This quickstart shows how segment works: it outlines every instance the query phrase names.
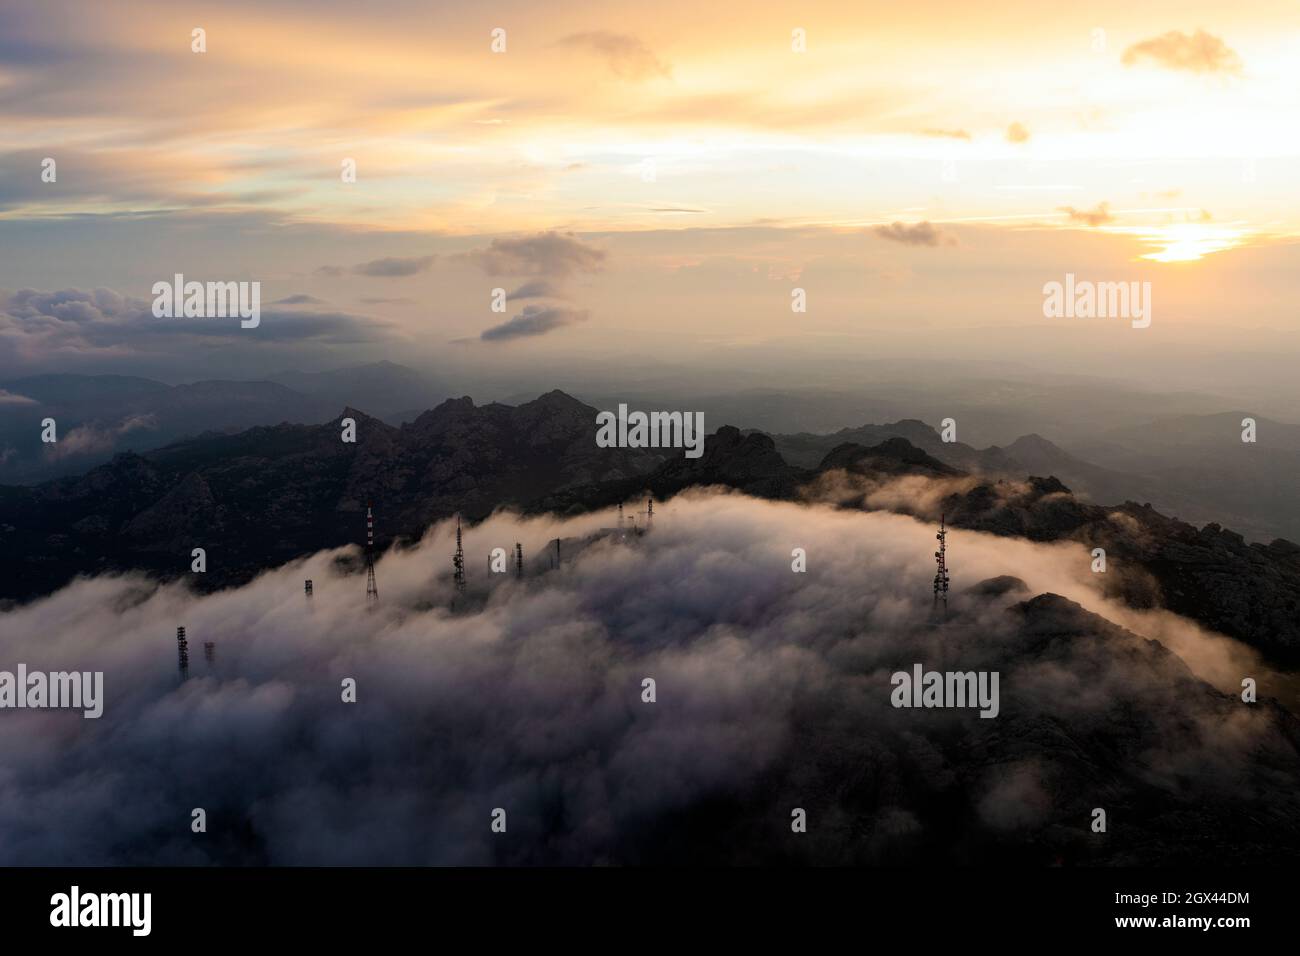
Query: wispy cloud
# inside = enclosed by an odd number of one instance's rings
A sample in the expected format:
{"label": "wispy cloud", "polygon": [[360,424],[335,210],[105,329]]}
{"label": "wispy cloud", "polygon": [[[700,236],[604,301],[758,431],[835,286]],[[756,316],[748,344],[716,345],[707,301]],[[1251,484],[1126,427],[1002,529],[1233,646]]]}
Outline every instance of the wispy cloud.
{"label": "wispy cloud", "polygon": [[57,460],[79,455],[105,452],[114,448],[121,437],[134,431],[155,428],[157,423],[154,414],[131,415],[114,424],[90,423],[73,428],[56,442],[46,445],[45,451],[48,459]]}
{"label": "wispy cloud", "polygon": [[347,274],[370,277],[388,278],[407,277],[427,271],[434,263],[436,255],[413,257],[386,257],[355,265],[348,268],[329,265],[318,268],[316,274],[327,277],[339,277]]}
{"label": "wispy cloud", "polygon": [[1071,206],[1059,207],[1059,211],[1065,213],[1070,221],[1085,224],[1091,226],[1099,226],[1113,221],[1115,217],[1110,213],[1107,202],[1102,202],[1093,210],[1077,209]]}
{"label": "wispy cloud", "polygon": [[544,279],[540,279],[525,282],[514,290],[508,293],[508,300],[514,300],[536,298],[564,298],[563,292],[556,284]]}
{"label": "wispy cloud", "polygon": [[1170,69],[1202,73],[1241,74],[1242,63],[1238,55],[1220,38],[1199,29],[1192,35],[1175,30],[1154,38],[1131,45],[1122,54],[1122,64],[1131,66],[1145,60]]}
{"label": "wispy cloud", "polygon": [[587,320],[589,312],[553,307],[534,306],[529,305],[517,316],[504,323],[485,330],[480,337],[483,341],[496,342],[539,336],[560,328]]}
{"label": "wispy cloud", "polygon": [[476,264],[489,275],[539,276],[562,279],[579,272],[599,272],[606,260],[606,252],[586,243],[573,234],[551,231],[523,237],[493,239],[488,247],[462,254],[460,258]]}
{"label": "wispy cloud", "polygon": [[610,70],[619,77],[636,80],[657,76],[667,77],[672,73],[667,64],[663,63],[644,42],[635,36],[607,31],[587,31],[568,35],[556,43],[558,47],[591,52],[602,58]]}
{"label": "wispy cloud", "polygon": [[24,289],[11,293],[0,290],[0,366],[24,367],[39,358],[40,364],[56,367],[69,360],[113,363],[144,355],[177,357],[196,345],[221,343],[240,347],[252,344],[298,344],[341,345],[384,339],[391,331],[384,322],[362,315],[294,307],[266,308],[255,336],[240,327],[240,322],[217,319],[159,319],[153,316],[149,303],[106,288],[87,290],[71,288],[54,291]]}
{"label": "wispy cloud", "polygon": [[956,245],[956,238],[925,220],[914,224],[898,222],[875,227],[873,231],[880,238],[908,245],[925,246]]}

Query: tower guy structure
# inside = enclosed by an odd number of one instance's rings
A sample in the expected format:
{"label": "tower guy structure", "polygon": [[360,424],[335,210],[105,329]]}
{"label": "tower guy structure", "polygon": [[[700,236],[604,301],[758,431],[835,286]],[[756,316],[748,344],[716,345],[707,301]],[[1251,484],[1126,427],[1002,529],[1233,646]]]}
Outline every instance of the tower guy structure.
{"label": "tower guy structure", "polygon": [[[367,585],[366,598],[367,606],[372,607],[377,604],[378,596],[373,557],[373,518],[371,506],[368,502],[367,509],[367,531],[366,554]],[[311,594],[311,584],[307,582],[307,593]]]}
{"label": "tower guy structure", "polygon": [[188,680],[188,670],[189,666],[188,651],[188,644],[186,636],[186,628],[180,625],[177,629],[178,667],[181,681]]}
{"label": "tower guy structure", "polygon": [[947,611],[947,598],[949,587],[949,574],[946,562],[946,516],[941,516],[941,526],[935,537],[939,542],[939,549],[935,553],[937,568],[933,584],[934,598],[934,608],[938,610],[941,601],[943,610]]}
{"label": "tower guy structure", "polygon": [[453,556],[453,573],[455,589],[458,594],[464,592],[466,588],[461,519],[458,513],[456,529],[456,550]]}

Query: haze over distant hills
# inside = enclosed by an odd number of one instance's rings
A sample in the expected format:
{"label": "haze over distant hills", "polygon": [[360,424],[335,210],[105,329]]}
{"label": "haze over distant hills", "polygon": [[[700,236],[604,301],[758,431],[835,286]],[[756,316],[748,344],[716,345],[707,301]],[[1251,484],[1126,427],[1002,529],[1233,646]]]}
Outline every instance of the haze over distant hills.
{"label": "haze over distant hills", "polygon": [[[1055,474],[1077,492],[1099,502],[1137,499],[1193,523],[1219,522],[1256,541],[1282,536],[1300,540],[1300,501],[1293,492],[1300,454],[1300,428],[1222,395],[1185,391],[1156,392],[1098,378],[1012,375],[1000,378],[961,373],[960,366],[938,362],[935,370],[918,367],[910,380],[874,366],[855,389],[838,384],[785,389],[756,388],[724,393],[694,387],[684,392],[665,393],[630,385],[622,397],[599,388],[579,392],[592,404],[606,409],[623,400],[633,407],[688,407],[704,411],[707,423],[729,422],[773,435],[787,460],[811,466],[840,441],[873,443],[895,436],[905,437],[947,463],[992,474]],[[949,416],[957,422],[957,443],[941,443],[934,426]],[[1241,443],[1241,419],[1248,416],[1257,420],[1259,440],[1254,445]],[[1280,400],[1269,407],[1300,409]]]}
{"label": "haze over distant hills", "polygon": [[[0,388],[15,398],[0,406],[0,479],[6,482],[31,482],[83,471],[125,449],[146,450],[209,431],[234,431],[274,421],[322,421],[335,409],[332,403],[296,392],[272,382],[207,381],[173,386],[147,379],[115,376],[47,375],[4,382]],[[42,444],[42,419],[55,419],[58,443]]]}
{"label": "haze over distant hills", "polygon": [[1256,418],[1261,440],[1254,444],[1241,442],[1241,413],[1225,413],[1207,416],[1181,416],[1104,432],[1105,438],[1081,445],[1087,461],[1038,434],[1023,435],[1004,447],[975,448],[963,442],[943,442],[933,427],[913,419],[841,430],[824,436],[806,433],[773,436],[782,455],[791,462],[811,467],[839,443],[873,444],[901,436],[947,464],[969,471],[995,476],[1056,475],[1074,491],[1096,502],[1138,500],[1197,524],[1215,522],[1232,527],[1250,539],[1266,541],[1279,536],[1300,540],[1300,501],[1296,501],[1294,476],[1300,472],[1300,427]]}
{"label": "haze over distant hills", "polygon": [[335,408],[346,405],[362,408],[376,417],[398,425],[405,415],[412,418],[451,395],[431,377],[415,370],[389,361],[380,362],[317,372],[284,371],[272,373],[267,378],[300,393],[331,402]]}
{"label": "haze over distant hills", "polygon": [[[286,371],[264,381],[203,381],[172,386],[146,378],[111,375],[41,375],[0,382],[0,483],[29,483],[82,472],[122,451],[142,452],[210,431],[229,433],[260,425],[287,423],[317,424],[328,419],[343,405],[361,406],[380,419],[397,423],[446,397],[428,377],[388,361],[313,373]],[[50,416],[57,422],[59,442],[53,446],[41,443],[41,421]]]}
{"label": "haze over distant hills", "polygon": [[[1300,458],[1300,427],[1234,407],[1228,398],[1196,393],[1150,393],[1092,380],[1067,379],[1055,384],[1029,379],[921,375],[915,383],[868,379],[858,388],[752,389],[730,393],[683,390],[651,370],[619,397],[598,377],[575,391],[595,407],[689,408],[703,411],[708,424],[731,423],[772,434],[787,462],[812,467],[839,442],[874,443],[901,436],[949,465],[992,475],[1056,474],[1077,493],[1099,502],[1137,500],[1194,523],[1219,522],[1256,541],[1282,536],[1300,540],[1300,503],[1292,492]],[[0,484],[26,484],[84,472],[122,451],[144,452],[211,431],[230,433],[261,425],[324,423],[348,405],[394,426],[410,421],[455,393],[452,381],[387,361],[317,372],[282,371],[263,381],[208,381],[176,385],[127,376],[46,375],[0,382]],[[959,442],[943,443],[930,423],[955,418]],[[58,421],[60,444],[42,445],[40,423],[47,416]],[[1260,425],[1258,443],[1240,443],[1240,420],[1248,415]]]}

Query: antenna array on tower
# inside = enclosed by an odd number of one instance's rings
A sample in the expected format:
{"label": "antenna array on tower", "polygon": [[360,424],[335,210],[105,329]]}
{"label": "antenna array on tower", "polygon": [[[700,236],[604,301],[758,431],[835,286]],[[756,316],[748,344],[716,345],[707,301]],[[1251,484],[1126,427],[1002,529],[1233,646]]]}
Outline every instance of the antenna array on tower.
{"label": "antenna array on tower", "polygon": [[947,598],[949,587],[949,574],[946,562],[946,532],[945,516],[941,516],[941,526],[935,537],[939,542],[939,550],[935,552],[937,568],[933,584],[934,596],[934,605],[936,610],[942,600],[943,610],[947,611]]}
{"label": "antenna array on tower", "polygon": [[[367,509],[367,530],[366,553],[367,583],[366,601],[368,607],[373,607],[378,602],[378,596],[373,557],[373,518],[371,506],[368,502]],[[310,582],[308,582],[307,591],[311,592]]]}
{"label": "antenna array on tower", "polygon": [[456,529],[456,550],[453,556],[454,586],[458,593],[463,593],[466,588],[464,568],[464,555],[462,543],[462,529],[460,516],[458,513]]}

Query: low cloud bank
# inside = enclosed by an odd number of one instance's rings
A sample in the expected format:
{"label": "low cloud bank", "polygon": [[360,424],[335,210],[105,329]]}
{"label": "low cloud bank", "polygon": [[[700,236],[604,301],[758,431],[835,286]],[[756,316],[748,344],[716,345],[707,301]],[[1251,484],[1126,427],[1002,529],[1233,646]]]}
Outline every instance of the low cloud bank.
{"label": "low cloud bank", "polygon": [[[452,526],[434,526],[416,548],[387,552],[376,564],[381,603],[368,613],[355,548],[320,553],[227,592],[204,596],[131,577],[88,578],[0,618],[0,666],[105,671],[105,714],[93,722],[65,712],[0,711],[0,864],[414,864],[787,863],[1161,861],[1176,855],[1173,827],[1206,829],[1186,846],[1263,847],[1247,817],[1272,830],[1273,853],[1296,847],[1294,720],[1267,701],[1252,708],[1200,681],[1237,682],[1250,653],[1161,611],[1141,614],[1112,606],[1090,583],[1086,550],[952,531],[952,616],[940,627],[931,618],[934,528],[904,515],[850,512],[699,491],[657,506],[653,532],[627,542],[591,538],[613,515],[560,520],[499,514],[465,533],[469,591],[452,611]],[[889,676],[918,662],[937,669],[1001,671],[1001,715],[989,721],[965,710],[894,710]],[[1014,601],[1049,590],[1178,649],[1178,657],[1061,599],[1036,599],[1029,610],[1008,611]],[[964,589],[1000,574],[1023,578],[1029,594],[975,597]],[[191,680],[177,682],[175,628],[188,628]],[[1108,806],[1123,838],[1089,831],[1090,811]],[[489,553],[499,546],[511,556],[506,574],[488,574]],[[515,580],[512,548],[523,543],[528,573]],[[808,811],[808,833],[791,832],[792,808]],[[191,833],[191,809],[206,809],[208,832]],[[342,703],[340,682],[356,679],[357,703]],[[807,573],[791,572],[792,549],[807,551]],[[506,833],[490,830],[494,808],[507,810]],[[655,679],[657,702],[642,702],[643,678]],[[562,567],[551,569],[554,538],[562,537]],[[215,664],[204,662],[204,641],[215,642]]]}

